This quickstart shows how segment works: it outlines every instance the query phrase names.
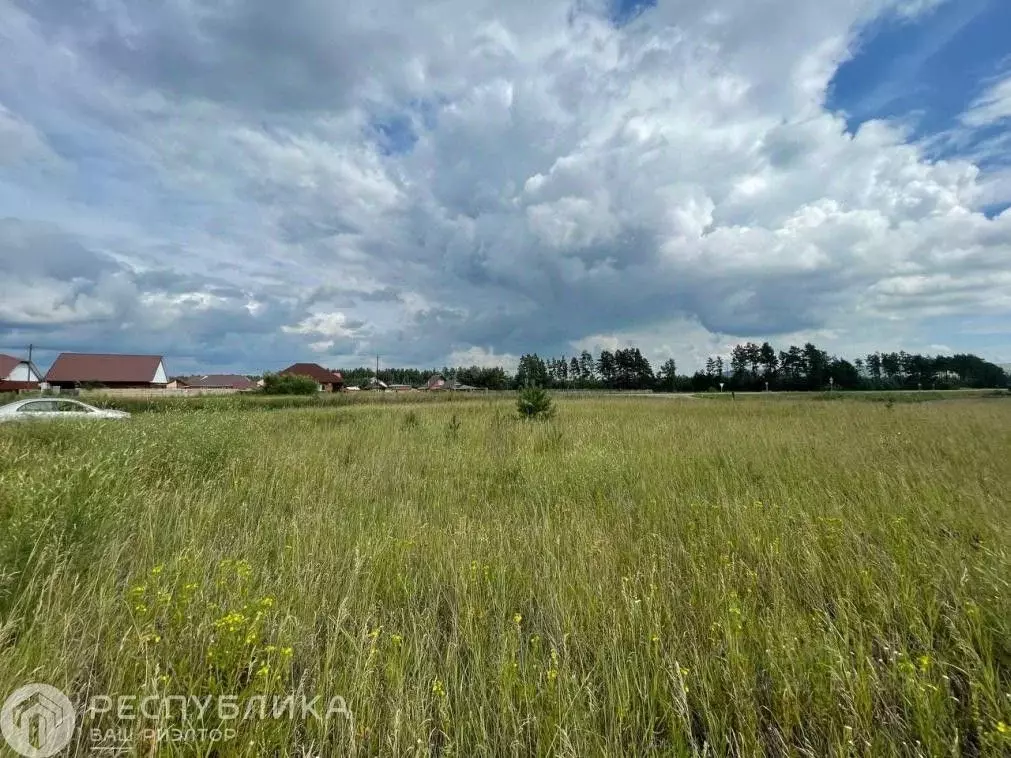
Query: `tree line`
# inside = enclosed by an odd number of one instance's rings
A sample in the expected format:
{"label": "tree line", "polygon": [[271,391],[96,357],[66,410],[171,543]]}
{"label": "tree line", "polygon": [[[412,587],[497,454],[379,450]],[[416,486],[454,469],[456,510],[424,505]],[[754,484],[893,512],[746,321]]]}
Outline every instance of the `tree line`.
{"label": "tree line", "polygon": [[[591,389],[705,392],[722,388],[728,391],[820,391],[830,389],[861,390],[991,388],[1008,386],[1009,377],[1001,367],[972,354],[938,355],[934,356],[903,352],[875,352],[851,361],[832,355],[810,343],[777,351],[770,343],[747,342],[734,347],[729,354],[710,356],[702,369],[690,374],[679,373],[674,358],[667,359],[655,369],[637,347],[601,351],[597,356],[585,350],[577,355],[543,358],[535,353],[522,355],[514,375],[499,367],[446,367],[430,370],[388,368],[380,371],[378,377],[387,384],[424,385],[433,373],[440,373],[451,381],[486,389],[501,390],[532,385],[552,389]],[[341,371],[348,385],[364,385],[377,373],[372,369],[363,367]]]}

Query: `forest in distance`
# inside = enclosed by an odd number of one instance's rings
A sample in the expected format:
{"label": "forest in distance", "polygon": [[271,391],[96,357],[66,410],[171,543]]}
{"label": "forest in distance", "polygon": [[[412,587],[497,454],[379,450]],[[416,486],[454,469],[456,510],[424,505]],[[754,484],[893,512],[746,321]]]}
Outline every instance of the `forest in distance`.
{"label": "forest in distance", "polygon": [[[728,391],[821,391],[831,388],[843,390],[925,390],[1002,388],[1008,386],[1008,373],[1000,366],[972,354],[930,355],[902,352],[875,352],[851,361],[831,354],[811,343],[778,351],[769,343],[748,342],[735,346],[728,356],[710,356],[703,368],[691,374],[681,373],[672,357],[655,368],[637,347],[601,351],[597,356],[586,350],[577,355],[543,358],[535,353],[522,355],[514,374],[500,367],[445,367],[438,369],[381,368],[377,377],[388,384],[423,385],[434,372],[463,384],[491,390],[507,390],[532,384],[551,389],[653,390],[659,392],[704,392],[718,389],[721,382]],[[377,374],[373,368],[340,369],[347,385],[363,384]]]}

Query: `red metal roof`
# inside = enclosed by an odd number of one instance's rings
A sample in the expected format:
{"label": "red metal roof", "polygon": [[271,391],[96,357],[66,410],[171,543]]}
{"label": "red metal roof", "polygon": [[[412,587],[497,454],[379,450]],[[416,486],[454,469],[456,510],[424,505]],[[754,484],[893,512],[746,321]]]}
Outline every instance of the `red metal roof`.
{"label": "red metal roof", "polygon": [[4,379],[11,374],[14,370],[22,361],[20,359],[4,354],[0,354],[0,379]]}
{"label": "red metal roof", "polygon": [[198,388],[228,388],[242,390],[251,389],[255,388],[256,384],[246,376],[238,375],[207,375],[201,376],[180,377],[177,381],[184,386]]}
{"label": "red metal roof", "polygon": [[312,363],[297,363],[278,372],[281,375],[291,375],[306,376],[311,378],[321,384],[330,384],[334,383],[343,384],[343,378],[341,374],[324,368],[318,364]]}
{"label": "red metal roof", "polygon": [[162,360],[162,356],[61,353],[45,375],[46,382],[107,382],[130,383],[152,383]]}

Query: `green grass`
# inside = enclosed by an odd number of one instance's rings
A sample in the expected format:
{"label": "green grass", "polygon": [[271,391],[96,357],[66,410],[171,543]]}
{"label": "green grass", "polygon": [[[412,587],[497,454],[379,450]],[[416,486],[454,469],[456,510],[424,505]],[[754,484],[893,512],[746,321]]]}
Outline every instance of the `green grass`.
{"label": "green grass", "polygon": [[[235,739],[214,746],[144,741],[142,720],[117,722],[110,713],[86,725],[132,730],[131,748],[142,755],[496,755],[1007,755],[1011,745],[1011,404],[997,398],[916,404],[782,402],[710,403],[686,399],[558,399],[558,418],[548,423],[515,421],[512,398],[465,402],[290,408],[271,413],[235,408],[139,414],[128,422],[0,427],[0,697],[29,681],[49,682],[79,701],[98,695],[190,694],[343,696],[355,720],[239,720]],[[103,745],[79,729],[71,753]]]}

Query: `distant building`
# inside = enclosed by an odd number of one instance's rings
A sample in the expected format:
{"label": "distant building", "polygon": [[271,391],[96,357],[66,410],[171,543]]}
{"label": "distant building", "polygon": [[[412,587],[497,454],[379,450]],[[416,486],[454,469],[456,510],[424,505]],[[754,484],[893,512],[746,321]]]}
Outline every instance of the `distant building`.
{"label": "distant building", "polygon": [[461,391],[466,392],[477,391],[479,388],[459,383],[454,380],[448,380],[441,374],[433,374],[426,384],[425,389],[432,391]]}
{"label": "distant building", "polygon": [[31,361],[0,353],[0,392],[18,392],[38,389],[41,378],[41,374]]}
{"label": "distant building", "polygon": [[404,384],[391,384],[386,387],[390,391],[403,392],[410,391],[414,391],[414,387],[410,385]]}
{"label": "distant building", "polygon": [[172,381],[176,388],[183,389],[203,389],[247,391],[257,389],[257,384],[247,377],[242,375],[211,375],[179,377]]}
{"label": "distant building", "polygon": [[444,376],[440,374],[433,374],[427,381],[425,389],[428,390],[448,390],[452,389],[452,385],[448,383]]}
{"label": "distant building", "polygon": [[384,390],[388,389],[388,385],[380,380],[376,377],[372,377],[365,383],[361,387],[362,390]]}
{"label": "distant building", "polygon": [[143,388],[150,389],[164,389],[168,383],[162,356],[67,353],[61,353],[45,375],[45,382],[54,388],[71,389],[93,385],[111,389]]}
{"label": "distant building", "polygon": [[344,384],[343,376],[338,372],[332,371],[314,363],[297,363],[278,372],[278,375],[297,376],[309,377],[317,382],[319,391],[326,392],[340,391]]}

